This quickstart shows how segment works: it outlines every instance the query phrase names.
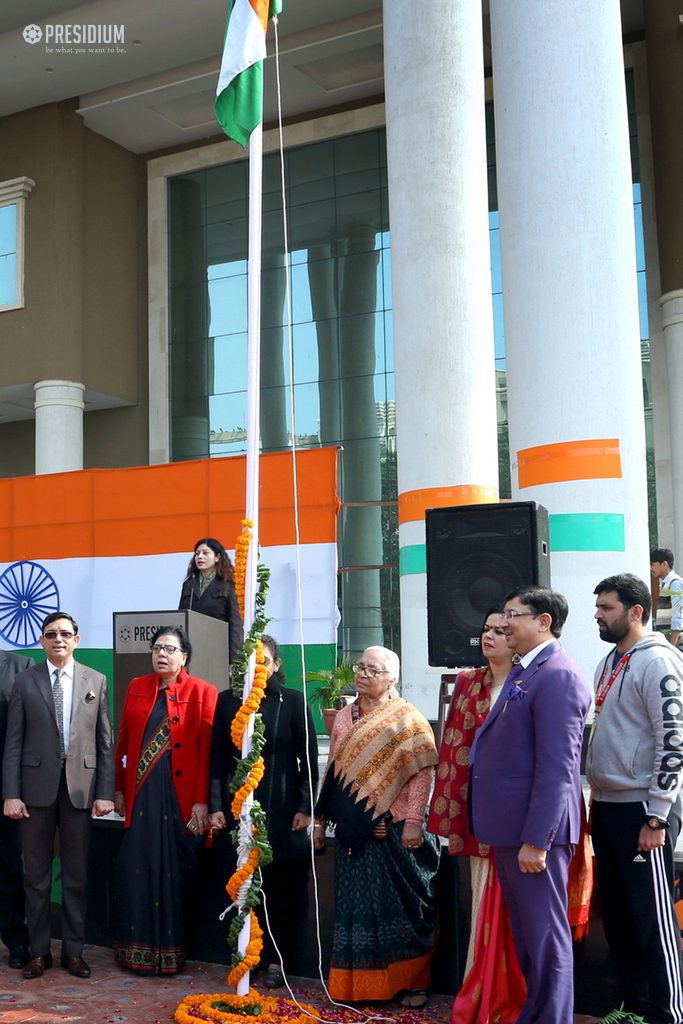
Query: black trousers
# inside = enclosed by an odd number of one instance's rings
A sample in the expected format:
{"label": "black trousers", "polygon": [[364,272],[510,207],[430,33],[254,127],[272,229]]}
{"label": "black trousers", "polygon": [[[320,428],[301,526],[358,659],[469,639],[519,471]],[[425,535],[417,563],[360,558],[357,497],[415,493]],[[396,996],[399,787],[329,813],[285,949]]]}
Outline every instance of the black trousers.
{"label": "black trousers", "polygon": [[24,890],[20,822],[2,815],[0,808],[0,936],[7,947],[22,946],[28,947],[28,932],[25,920],[25,897]]}
{"label": "black trousers", "polygon": [[91,823],[91,809],[77,809],[71,803],[63,770],[55,804],[44,807],[27,806],[30,817],[21,820],[24,852],[24,882],[31,957],[43,956],[50,952],[50,921],[52,874],[55,832],[59,827],[62,889],[62,955],[81,957],[84,943],[87,887],[87,870]]}
{"label": "black trousers", "polygon": [[680,828],[680,800],[669,815],[671,826],[667,831],[665,847],[638,853],[637,846],[639,833],[646,819],[646,807],[642,802],[610,803],[595,801],[592,806],[592,836],[596,860],[599,890],[606,938],[617,962],[620,982],[620,994],[625,1010],[642,1015],[648,1024],[680,1024],[683,1020],[683,987],[681,983],[680,932],[673,905],[674,849]]}

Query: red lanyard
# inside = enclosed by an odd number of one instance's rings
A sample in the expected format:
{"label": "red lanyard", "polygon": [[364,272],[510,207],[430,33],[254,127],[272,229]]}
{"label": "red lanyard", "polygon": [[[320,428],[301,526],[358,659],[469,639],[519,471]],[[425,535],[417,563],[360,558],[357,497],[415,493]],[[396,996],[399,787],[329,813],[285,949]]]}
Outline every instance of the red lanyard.
{"label": "red lanyard", "polygon": [[606,661],[597,691],[595,701],[595,716],[599,714],[602,706],[613,683],[621,671],[626,665],[633,651],[624,654],[613,671],[605,684],[605,679],[609,662],[609,656]]}

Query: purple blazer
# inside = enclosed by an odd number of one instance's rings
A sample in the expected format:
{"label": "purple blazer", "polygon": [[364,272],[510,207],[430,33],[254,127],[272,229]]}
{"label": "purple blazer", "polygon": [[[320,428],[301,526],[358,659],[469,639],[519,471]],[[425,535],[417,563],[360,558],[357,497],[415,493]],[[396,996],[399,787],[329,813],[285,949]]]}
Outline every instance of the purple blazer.
{"label": "purple blazer", "polygon": [[478,733],[471,755],[469,788],[472,832],[480,842],[490,845],[520,847],[524,843],[548,850],[553,843],[562,844],[575,843],[579,839],[581,819],[580,759],[584,727],[591,700],[590,692],[579,670],[562,648],[558,640],[544,648],[518,679],[522,698],[506,700],[505,688]]}

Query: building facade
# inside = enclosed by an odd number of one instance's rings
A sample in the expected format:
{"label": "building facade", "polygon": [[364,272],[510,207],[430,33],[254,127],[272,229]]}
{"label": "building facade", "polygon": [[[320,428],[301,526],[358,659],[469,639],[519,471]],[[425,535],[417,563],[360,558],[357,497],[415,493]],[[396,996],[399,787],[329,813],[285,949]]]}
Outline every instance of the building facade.
{"label": "building facade", "polygon": [[[411,0],[352,0],[341,19],[332,3],[296,4],[280,17],[286,244],[274,56],[266,61],[261,397],[262,451],[339,445],[339,647],[351,655],[376,642],[401,650],[405,693],[434,718],[440,666],[428,666],[424,516],[426,508],[511,499],[538,501],[550,510],[553,583],[571,602],[565,646],[588,675],[601,652],[592,616],[592,588],[604,575],[629,570],[647,577],[649,541],[683,547],[683,444],[677,388],[683,326],[683,209],[677,187],[683,157],[678,105],[683,39],[677,2],[582,5],[534,1],[521,10],[493,0],[482,9],[464,0],[450,4],[448,18]],[[209,2],[197,4],[191,25],[178,8],[131,13],[119,64],[107,55],[47,52],[47,27],[77,20],[62,3],[34,18],[44,37],[34,44],[22,37],[32,4],[0,34],[0,56],[15,53],[24,77],[7,88],[0,115],[0,475],[5,477],[97,467],[139,466],[241,453],[245,450],[247,166],[243,149],[221,136],[211,111],[225,12]]]}

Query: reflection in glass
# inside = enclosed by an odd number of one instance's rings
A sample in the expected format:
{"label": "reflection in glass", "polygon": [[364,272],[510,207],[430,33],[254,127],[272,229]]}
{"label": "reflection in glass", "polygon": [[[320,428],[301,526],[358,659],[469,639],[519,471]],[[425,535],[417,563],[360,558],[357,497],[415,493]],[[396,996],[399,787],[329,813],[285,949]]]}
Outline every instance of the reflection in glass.
{"label": "reflection in glass", "polygon": [[0,256],[0,305],[15,303],[17,298],[16,293],[16,254]]}
{"label": "reflection in glass", "polygon": [[[356,654],[369,643],[398,644],[397,527],[379,501],[397,502],[395,464],[395,407],[393,399],[390,266],[386,190],[384,131],[376,131],[301,147],[285,154],[288,203],[296,445],[340,445],[340,495],[343,502],[357,502],[352,515],[340,522],[341,561],[361,571],[340,575],[343,607],[342,642],[347,653]],[[171,314],[173,458],[243,453],[246,445],[246,288],[246,162],[173,178],[170,186]],[[264,160],[264,190],[261,369],[261,442],[263,451],[287,450],[292,443],[285,270],[278,154]],[[199,366],[190,368],[186,359],[196,351]],[[388,555],[386,530],[396,550]],[[393,568],[380,569],[391,556]]]}
{"label": "reflection in glass", "polygon": [[15,254],[17,245],[17,208],[15,203],[0,207],[0,256],[5,256]]}

